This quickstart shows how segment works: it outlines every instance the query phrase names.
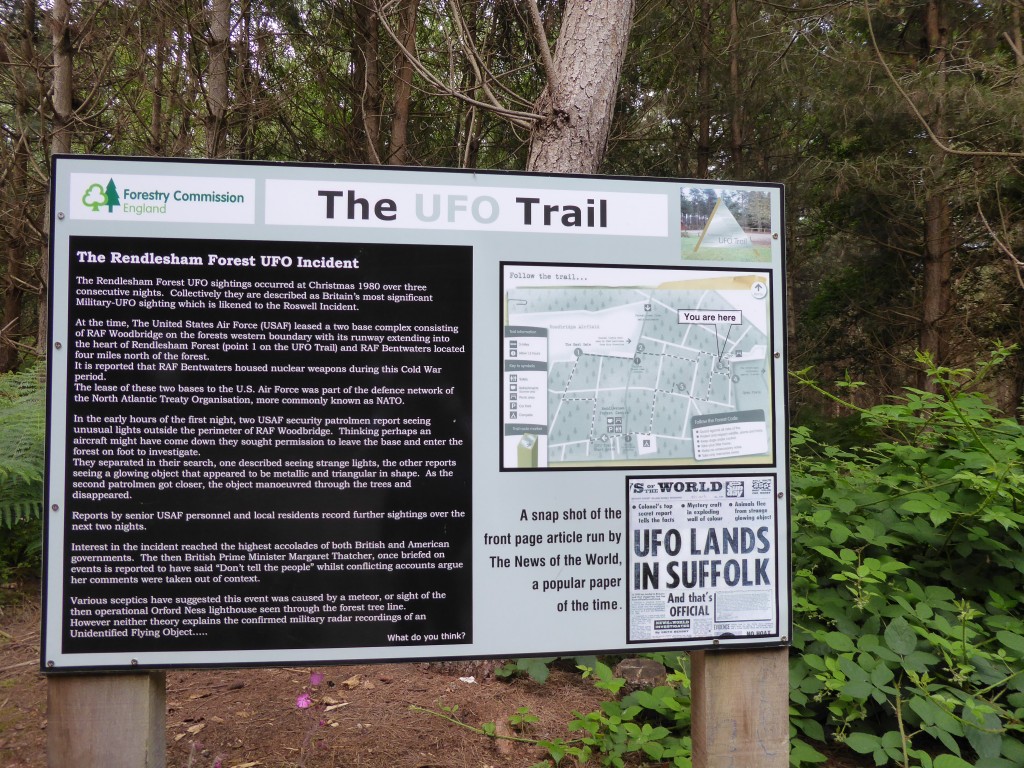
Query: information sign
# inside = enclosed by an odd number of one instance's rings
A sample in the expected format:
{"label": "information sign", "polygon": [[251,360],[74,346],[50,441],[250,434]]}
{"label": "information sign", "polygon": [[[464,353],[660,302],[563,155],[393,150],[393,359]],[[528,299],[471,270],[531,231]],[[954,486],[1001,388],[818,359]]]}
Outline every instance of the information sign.
{"label": "information sign", "polygon": [[773,185],[403,169],[61,156],[53,167],[46,548],[42,668],[60,670],[492,657],[786,644],[790,631],[782,188]]}

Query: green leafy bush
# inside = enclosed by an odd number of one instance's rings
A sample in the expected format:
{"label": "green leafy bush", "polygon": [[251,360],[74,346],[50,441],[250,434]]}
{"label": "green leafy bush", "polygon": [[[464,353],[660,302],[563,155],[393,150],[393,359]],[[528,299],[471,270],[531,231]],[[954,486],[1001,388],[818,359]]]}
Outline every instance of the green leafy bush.
{"label": "green leafy bush", "polygon": [[[791,718],[802,763],[822,760],[799,736],[818,741],[833,740],[874,759],[875,764],[930,768],[1018,768],[1024,764],[1024,593],[1024,428],[1014,420],[1002,417],[974,390],[984,372],[1011,351],[1002,349],[978,372],[929,367],[938,393],[909,389],[899,401],[865,410],[846,403],[878,437],[864,448],[840,448],[797,427],[793,435],[794,606],[796,655],[791,666]],[[839,401],[799,373],[801,383]]]}
{"label": "green leafy bush", "polygon": [[[670,667],[667,684],[632,692],[621,699],[603,702],[598,710],[585,714],[575,713],[576,719],[569,723],[570,730],[582,733],[581,746],[571,753],[582,763],[595,755],[601,765],[621,768],[635,755],[644,761],[677,768],[691,768],[691,739],[688,734],[690,722],[689,679],[683,660],[678,657],[670,658],[670,654],[657,654],[658,660]],[[610,668],[598,660],[593,667],[581,666],[583,676],[593,678],[594,686],[616,695],[627,681],[614,675]]]}
{"label": "green leafy bush", "polygon": [[[574,711],[574,719],[568,724],[569,730],[581,734],[573,739],[548,739],[499,733],[497,722],[487,722],[478,727],[460,720],[457,706],[440,706],[435,710],[414,706],[411,710],[437,717],[473,733],[493,739],[525,743],[546,750],[549,758],[535,764],[530,768],[549,768],[565,764],[584,765],[595,759],[600,765],[618,768],[649,761],[673,768],[691,768],[691,740],[687,733],[690,721],[689,682],[685,660],[674,653],[650,654],[669,669],[666,684],[630,693],[617,700],[613,699],[626,684],[626,679],[616,676],[609,666],[593,657],[584,657],[590,662],[576,664],[584,679],[590,679],[594,686],[609,693],[612,699],[601,704],[599,709],[585,714]],[[509,726],[521,735],[540,720],[527,707],[520,707],[508,719]],[[535,668],[520,661],[512,663],[504,676],[510,677],[517,666],[536,681]],[[543,668],[554,659],[536,660]]]}
{"label": "green leafy bush", "polygon": [[549,657],[545,658],[530,658],[514,659],[502,665],[495,670],[495,675],[500,678],[510,678],[523,675],[528,676],[537,683],[543,684],[549,677],[549,665],[557,660],[557,657]]}

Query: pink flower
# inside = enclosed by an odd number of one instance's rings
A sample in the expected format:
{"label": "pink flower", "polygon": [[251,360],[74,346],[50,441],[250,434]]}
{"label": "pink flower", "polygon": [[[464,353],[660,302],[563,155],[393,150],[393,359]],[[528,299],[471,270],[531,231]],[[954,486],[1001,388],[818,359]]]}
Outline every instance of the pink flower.
{"label": "pink flower", "polygon": [[322,683],[324,679],[324,675],[322,673],[314,672],[310,674],[310,680],[309,684],[314,687],[318,686]]}
{"label": "pink flower", "polygon": [[311,698],[308,693],[303,693],[297,697],[296,702],[296,707],[300,709],[304,709],[309,708],[312,704]]}

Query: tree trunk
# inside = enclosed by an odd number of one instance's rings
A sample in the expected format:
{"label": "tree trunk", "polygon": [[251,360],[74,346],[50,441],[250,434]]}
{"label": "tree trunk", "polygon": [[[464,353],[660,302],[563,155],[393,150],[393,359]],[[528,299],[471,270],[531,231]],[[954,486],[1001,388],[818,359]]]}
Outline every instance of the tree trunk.
{"label": "tree trunk", "polygon": [[1006,34],[1007,39],[1013,51],[1017,68],[1024,69],[1024,37],[1022,37],[1021,24],[1021,8],[1015,5],[1010,12],[1010,28]]}
{"label": "tree trunk", "polygon": [[[399,62],[395,83],[394,108],[391,126],[388,163],[392,165],[408,165],[411,160],[408,144],[408,127],[411,109],[412,82],[413,70],[411,61],[405,56],[399,56]],[[416,38],[416,17],[419,0],[404,0],[400,9],[398,35],[404,48],[414,53]]]}
{"label": "tree trunk", "polygon": [[740,33],[738,5],[738,0],[730,0],[730,26],[729,49],[730,75],[731,121],[731,174],[733,178],[741,178],[743,173],[742,166],[742,152],[744,137],[744,115],[739,73],[739,55]]}
{"label": "tree trunk", "polygon": [[707,178],[710,162],[711,85],[710,80],[711,40],[711,5],[705,0],[699,4],[699,49],[697,55],[698,118],[697,135],[697,158],[696,177],[700,179]]}
{"label": "tree trunk", "polygon": [[242,159],[255,159],[256,104],[258,95],[254,73],[255,67],[253,61],[257,53],[253,44],[252,23],[252,0],[240,0],[240,33],[235,37],[238,41],[236,77],[236,107],[240,112],[240,118],[237,122],[238,127],[237,136],[238,157]]}
{"label": "tree trunk", "polygon": [[928,194],[925,204],[925,254],[922,297],[922,325],[920,339],[921,350],[930,354],[937,364],[945,364],[947,357],[947,343],[943,323],[949,312],[951,300],[952,248],[950,204],[945,190]]}
{"label": "tree trunk", "polygon": [[[179,115],[180,124],[170,134],[173,138],[168,148],[168,155],[178,156],[188,153],[193,147],[193,119],[194,113],[191,107],[201,90],[200,75],[201,69],[195,62],[196,53],[192,45],[178,44],[176,48],[175,60],[171,70],[173,77],[169,87],[168,115]],[[186,14],[179,17],[177,29],[174,35],[179,42],[192,37],[192,25],[190,17]]]}
{"label": "tree trunk", "polygon": [[[15,88],[15,113],[11,167],[6,191],[10,198],[5,204],[11,207],[10,225],[7,230],[5,278],[3,288],[2,314],[0,318],[0,372],[14,370],[18,364],[18,343],[22,335],[28,248],[28,170],[31,140],[29,133],[30,116],[34,105],[33,93],[38,96],[38,89],[33,82],[35,48],[36,0],[29,0],[23,4],[19,30],[20,44],[14,55],[17,60],[13,71]],[[2,62],[11,65],[10,60]]]}
{"label": "tree trunk", "polygon": [[209,59],[207,74],[206,156],[212,158],[224,157],[226,153],[228,90],[229,35],[230,27],[230,0],[212,0],[209,30]]}
{"label": "tree trunk", "polygon": [[595,173],[604,155],[613,115],[620,74],[632,22],[634,0],[567,0],[553,61],[554,69],[548,73],[548,83],[537,104],[537,110],[543,117],[532,128],[527,171]]}
{"label": "tree trunk", "polygon": [[357,134],[362,137],[361,159],[368,163],[380,163],[379,143],[381,124],[381,89],[379,65],[379,26],[377,13],[368,0],[357,0],[353,3],[354,23],[353,73],[356,93],[354,116]]}
{"label": "tree trunk", "polygon": [[[50,21],[53,51],[53,67],[50,99],[53,109],[52,123],[53,127],[50,139],[50,151],[54,154],[66,154],[71,152],[72,121],[73,117],[72,89],[73,55],[70,36],[70,0],[54,0],[50,16]],[[37,315],[36,345],[37,355],[45,358],[48,342],[48,287],[49,273],[48,242],[44,242],[44,247],[39,259],[39,275],[40,279]],[[49,236],[49,209],[45,207],[43,228],[44,238]]]}
{"label": "tree trunk", "polygon": [[[480,109],[473,105],[469,105],[462,120],[457,147],[458,167],[465,168],[476,168],[479,160],[479,132],[483,119]],[[462,7],[462,13],[465,26],[467,43],[484,59],[487,54],[480,49],[478,38],[478,25],[480,13],[479,2],[468,0]],[[480,81],[467,55],[464,59],[462,75],[465,90],[470,98],[475,99],[479,97]]]}
{"label": "tree trunk", "polygon": [[167,44],[166,36],[167,20],[162,8],[158,7],[156,11],[157,17],[154,45],[154,60],[151,84],[152,92],[152,103],[150,121],[150,153],[156,156],[162,155],[164,131],[163,108],[163,83]]}
{"label": "tree trunk", "polygon": [[53,153],[67,154],[71,152],[71,124],[73,115],[72,94],[72,48],[70,36],[70,0],[54,0],[51,15],[51,23],[54,67],[52,78],[53,127],[51,149]]}
{"label": "tree trunk", "polygon": [[[946,364],[948,347],[944,325],[950,312],[952,300],[951,288],[953,253],[952,217],[949,195],[944,178],[944,167],[948,161],[944,152],[932,146],[927,170],[928,176],[924,215],[924,260],[922,286],[922,312],[919,342],[921,351],[930,355],[937,365]],[[946,139],[946,47],[948,34],[941,0],[929,0],[925,10],[926,59],[933,82],[928,116],[934,133],[941,139]],[[919,388],[934,391],[935,386],[922,371],[919,380]]]}

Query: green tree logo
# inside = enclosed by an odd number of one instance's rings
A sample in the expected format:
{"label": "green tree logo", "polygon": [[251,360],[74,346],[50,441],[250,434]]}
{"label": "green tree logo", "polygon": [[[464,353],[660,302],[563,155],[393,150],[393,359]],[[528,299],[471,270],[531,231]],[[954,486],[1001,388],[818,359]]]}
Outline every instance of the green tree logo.
{"label": "green tree logo", "polygon": [[94,183],[89,186],[82,197],[82,203],[93,211],[98,212],[101,206],[107,206],[108,212],[112,212],[114,207],[121,204],[118,191],[113,179],[110,179],[105,187],[98,183]]}
{"label": "green tree logo", "polygon": [[120,205],[120,201],[117,189],[112,179],[110,179],[106,187],[105,193],[108,212],[112,212],[115,205]]}

